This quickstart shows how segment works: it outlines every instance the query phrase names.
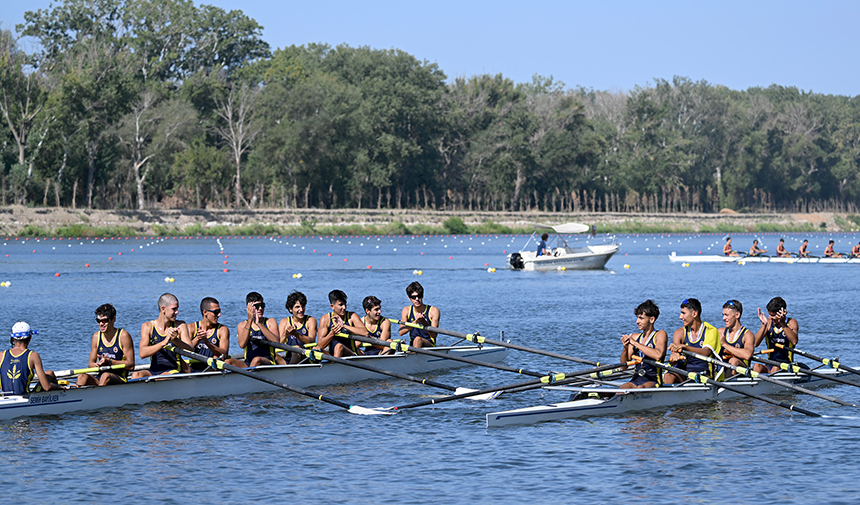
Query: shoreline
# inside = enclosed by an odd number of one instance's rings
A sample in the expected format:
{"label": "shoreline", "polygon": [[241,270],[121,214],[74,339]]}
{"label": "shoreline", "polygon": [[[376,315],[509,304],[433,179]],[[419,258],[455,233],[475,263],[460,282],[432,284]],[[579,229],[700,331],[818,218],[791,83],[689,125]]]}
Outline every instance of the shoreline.
{"label": "shoreline", "polygon": [[384,209],[214,209],[93,210],[44,207],[33,208],[14,205],[0,208],[0,234],[7,236],[49,236],[226,235],[242,234],[249,235],[333,235],[511,233],[532,233],[531,223],[559,224],[566,222],[577,222],[595,225],[598,233],[688,233],[707,232],[730,233],[757,232],[847,232],[859,230],[858,217],[835,213],[781,214],[747,214],[731,213],[709,214],[633,214],[619,213],[485,212]]}

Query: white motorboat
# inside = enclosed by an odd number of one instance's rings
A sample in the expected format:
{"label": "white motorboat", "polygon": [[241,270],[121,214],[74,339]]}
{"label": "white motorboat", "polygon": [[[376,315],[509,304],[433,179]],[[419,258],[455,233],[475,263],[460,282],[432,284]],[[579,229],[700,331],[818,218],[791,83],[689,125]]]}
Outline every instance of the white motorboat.
{"label": "white motorboat", "polygon": [[[202,397],[235,395],[284,390],[265,382],[231,372],[208,372],[149,377],[124,384],[95,387],[85,387],[34,393],[27,395],[9,395],[0,397],[0,421],[24,416],[57,415],[77,411],[84,411],[165,401],[181,400]],[[371,379],[380,379],[388,377],[365,370],[336,363],[322,363],[257,367],[251,370],[260,375],[292,386],[303,387],[349,383]],[[380,356],[359,356],[348,358],[389,371],[413,374],[465,366],[465,363],[428,355],[400,353]],[[486,346],[433,347],[433,351],[491,362],[504,360],[508,350],[502,347]]]}
{"label": "white motorboat", "polygon": [[[563,235],[587,233],[593,229],[587,225],[575,223],[567,223],[554,226],[535,224],[536,229],[522,249],[507,256],[507,264],[511,269],[533,271],[602,269],[619,248],[614,236],[610,236],[603,242],[599,244],[581,244],[575,243],[572,247]],[[537,245],[544,230],[550,230],[554,231],[547,243],[548,254],[537,256]]]}

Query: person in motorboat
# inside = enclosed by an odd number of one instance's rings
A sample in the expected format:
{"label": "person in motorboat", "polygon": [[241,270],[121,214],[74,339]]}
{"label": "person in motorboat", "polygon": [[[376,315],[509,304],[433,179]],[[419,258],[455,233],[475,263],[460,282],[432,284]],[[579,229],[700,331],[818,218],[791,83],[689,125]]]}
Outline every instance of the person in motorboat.
{"label": "person in motorboat", "polygon": [[[383,318],[381,314],[381,300],[371,294],[370,296],[365,297],[362,304],[366,314],[361,319],[368,332],[369,337],[390,342],[391,323],[387,318]],[[366,343],[362,346],[364,355],[382,355],[391,353],[394,351],[390,347],[378,346],[374,346]]]}
{"label": "person in motorboat", "polygon": [[[634,309],[634,313],[639,333],[624,334],[621,338],[623,349],[621,355],[621,362],[626,363],[635,356],[662,362],[665,355],[668,337],[667,332],[663,330],[656,330],[654,326],[660,312],[658,307],[653,300],[648,299]],[[636,365],[633,378],[628,382],[621,385],[623,389],[656,387],[662,383],[662,369],[647,363],[641,362]]]}
{"label": "person in motorboat", "polygon": [[124,368],[101,372],[95,376],[85,373],[77,376],[77,386],[102,386],[112,384],[119,384],[127,382],[129,371],[135,367],[135,351],[132,338],[126,330],[115,327],[116,317],[116,309],[108,302],[95,309],[95,313],[98,330],[92,335],[88,366],[93,368],[105,366],[124,365]]}
{"label": "person in motorboat", "polygon": [[784,245],[785,240],[784,238],[780,238],[778,246],[777,245],[776,253],[778,257],[791,257],[791,253],[787,252],[785,248],[785,243]]}
{"label": "person in motorboat", "polygon": [[263,343],[258,343],[258,340],[267,340],[271,342],[280,343],[278,325],[274,318],[268,318],[264,316],[266,306],[263,296],[257,292],[251,292],[246,295],[246,309],[247,319],[240,322],[237,328],[237,338],[239,346],[244,349],[244,366],[251,367],[281,364],[286,364],[285,359],[275,353],[275,348]]}
{"label": "person in motorboat", "polygon": [[39,332],[31,329],[28,323],[21,321],[12,326],[10,342],[11,349],[0,352],[0,390],[2,395],[27,395],[31,392],[30,384],[35,376],[38,380],[38,384],[33,392],[63,389],[58,383],[52,370],[44,370],[40,354],[28,348],[31,338]]}
{"label": "person in motorboat", "polygon": [[[796,319],[787,317],[787,306],[785,300],[780,297],[776,297],[769,301],[766,307],[768,315],[764,315],[759,307],[758,314],[761,325],[755,336],[755,346],[759,346],[764,339],[767,349],[773,350],[767,359],[782,363],[790,363],[794,360],[791,349],[797,346],[799,337],[799,325]],[[769,366],[757,362],[754,367],[755,372],[773,373],[779,370],[779,366]],[[784,347],[776,347],[775,344],[780,344]]]}
{"label": "person in motorboat", "polygon": [[740,255],[738,252],[733,250],[731,237],[727,237],[726,242],[723,248],[723,254],[726,256],[731,256],[735,257]]}
{"label": "person in motorboat", "polygon": [[833,258],[842,258],[844,254],[840,253],[835,253],[834,248],[835,240],[831,239],[828,244],[823,253],[824,257]]}
{"label": "person in motorboat", "polygon": [[336,357],[343,357],[355,355],[361,353],[360,348],[356,345],[356,341],[345,337],[338,337],[337,334],[343,332],[349,333],[354,335],[367,336],[368,332],[358,315],[347,310],[347,296],[342,290],[333,290],[328,295],[332,311],[321,317],[319,325],[319,333],[316,348]]}
{"label": "person in motorboat", "polygon": [[536,256],[539,257],[543,255],[551,255],[551,250],[547,246],[547,241],[549,237],[548,233],[543,233],[537,247]]}
{"label": "person in motorboat", "polygon": [[799,249],[798,253],[798,257],[801,258],[808,257],[810,256],[808,250],[807,252],[808,243],[808,239],[805,239]]}
{"label": "person in motorboat", "polygon": [[[223,359],[229,355],[230,332],[228,327],[219,323],[221,312],[219,301],[212,297],[206,297],[201,300],[200,309],[202,317],[200,321],[188,323],[187,330],[191,340],[191,345],[196,353],[207,357]],[[191,369],[195,371],[203,371],[210,367],[205,363],[191,362]],[[230,359],[230,364],[237,365],[236,360]]]}
{"label": "person in motorboat", "polygon": [[[423,286],[419,282],[415,281],[407,285],[406,292],[411,303],[403,308],[401,312],[401,321],[412,322],[425,326],[439,327],[441,314],[439,308],[429,305],[424,304],[423,300],[424,292]],[[437,334],[428,330],[415,328],[411,328],[406,326],[400,326],[399,330],[399,335],[404,335],[409,332],[410,338],[410,345],[417,347],[435,347]]]}
{"label": "person in motorboat", "polygon": [[[732,299],[727,301],[722,308],[722,316],[725,326],[719,329],[720,341],[724,356],[724,360],[735,366],[749,367],[751,357],[755,349],[755,335],[741,324],[740,320],[743,312],[743,307],[740,301]],[[729,375],[734,375],[734,371],[730,371]]]}
{"label": "person in motorboat", "polygon": [[[294,291],[288,295],[285,304],[285,308],[289,311],[291,315],[282,319],[279,324],[279,331],[281,342],[292,346],[304,348],[305,344],[316,342],[317,332],[317,319],[306,314],[307,298],[302,292]],[[297,353],[289,353],[289,363],[294,364],[300,362],[304,356]]]}
{"label": "person in motorboat", "polygon": [[170,293],[163,293],[158,300],[159,315],[155,320],[142,323],[139,349],[138,353],[141,359],[151,359],[150,369],[137,371],[132,374],[132,380],[151,376],[190,372],[190,368],[180,355],[169,349],[164,348],[170,345],[189,351],[193,351],[185,322],[177,319],[178,315],[179,305],[177,297]]}
{"label": "person in motorboat", "polygon": [[[669,359],[670,363],[689,372],[701,373],[715,379],[713,365],[703,360],[684,355],[681,351],[687,351],[707,356],[719,357],[721,348],[719,333],[714,326],[701,320],[701,303],[693,297],[683,300],[680,306],[680,318],[684,326],[674,331],[669,348],[671,354]],[[663,380],[665,384],[681,383],[686,379],[670,371],[663,374]]]}
{"label": "person in motorboat", "polygon": [[758,241],[757,239],[753,241],[753,244],[749,251],[748,255],[752,257],[758,256],[761,254],[767,253],[769,251],[766,249],[761,249],[758,245]]}

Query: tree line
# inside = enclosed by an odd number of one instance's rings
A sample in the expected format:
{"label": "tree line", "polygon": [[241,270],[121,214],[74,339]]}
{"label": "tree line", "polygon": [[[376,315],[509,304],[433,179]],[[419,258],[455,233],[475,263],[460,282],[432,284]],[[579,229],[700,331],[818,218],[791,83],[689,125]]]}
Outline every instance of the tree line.
{"label": "tree line", "polygon": [[[550,77],[535,76],[530,83],[517,83],[500,74],[449,79],[439,67],[399,50],[313,44],[273,50],[261,39],[262,26],[242,13],[184,0],[67,0],[49,9],[27,12],[16,33],[0,30],[0,204],[106,208],[311,208],[414,208],[464,210],[634,212],[714,212],[724,209],[767,211],[856,210],[860,199],[860,109],[856,98],[817,94],[779,85],[740,91],[682,77],[659,80],[623,93],[568,87]],[[37,50],[24,51],[21,36],[38,41]]]}

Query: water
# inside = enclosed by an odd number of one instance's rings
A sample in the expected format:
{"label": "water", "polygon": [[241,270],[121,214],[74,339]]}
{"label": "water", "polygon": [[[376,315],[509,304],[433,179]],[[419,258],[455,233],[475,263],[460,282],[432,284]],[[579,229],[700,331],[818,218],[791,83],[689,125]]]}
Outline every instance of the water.
{"label": "water", "polygon": [[[209,502],[491,503],[619,501],[857,503],[855,446],[860,440],[860,412],[810,397],[787,394],[785,400],[832,417],[814,419],[750,400],[686,406],[640,414],[489,429],[484,428],[484,413],[558,401],[563,393],[531,391],[488,402],[450,402],[389,416],[354,416],[327,404],[285,392],[214,398],[0,423],[0,456],[7,463],[0,484],[23,502],[91,503],[124,501]],[[166,290],[180,297],[180,318],[194,320],[202,296],[218,297],[231,335],[231,351],[237,352],[235,326],[244,316],[244,294],[255,289],[267,297],[267,316],[285,317],[285,295],[298,288],[309,297],[308,313],[320,318],[328,309],[326,295],[332,288],[346,291],[353,311],[368,293],[383,299],[383,313],[395,318],[406,303],[405,286],[414,279],[424,284],[426,302],[442,308],[441,327],[510,338],[515,342],[600,361],[618,359],[620,334],[636,330],[632,307],[651,297],[661,306],[658,329],[677,329],[678,304],[689,296],[703,301],[703,319],[720,327],[720,306],[733,297],[745,303],[744,324],[757,329],[756,309],[778,294],[787,300],[789,314],[800,322],[800,348],[858,366],[856,265],[694,264],[688,268],[668,261],[667,254],[718,253],[724,240],[721,235],[633,235],[620,237],[621,251],[602,272],[514,272],[503,269],[504,252],[519,249],[525,236],[163,239],[0,240],[0,281],[12,284],[0,289],[0,331],[21,319],[41,331],[31,342],[49,369],[84,367],[97,306],[108,301],[118,309],[118,326],[127,328],[138,345],[140,324],[157,316],[156,299]],[[322,393],[367,407],[399,405],[441,393],[436,389],[395,380],[317,388]],[[522,381],[522,375],[468,367],[434,375],[435,380],[456,386],[481,387]],[[804,237],[810,239],[812,253],[821,252],[832,235],[843,252],[859,241],[856,234],[786,234],[788,248],[795,251]],[[513,351],[506,363],[537,371],[573,371],[580,366]],[[778,234],[736,234],[734,247],[747,248],[754,237],[774,251]],[[826,393],[860,404],[860,388],[837,385]],[[499,270],[488,274],[485,262]]]}

